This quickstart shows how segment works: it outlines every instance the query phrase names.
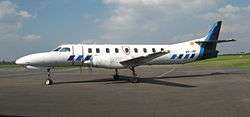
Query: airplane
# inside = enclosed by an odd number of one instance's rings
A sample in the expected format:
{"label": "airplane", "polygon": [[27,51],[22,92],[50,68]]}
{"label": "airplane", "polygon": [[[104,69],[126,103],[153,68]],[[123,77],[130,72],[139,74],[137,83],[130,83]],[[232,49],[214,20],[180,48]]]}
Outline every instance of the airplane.
{"label": "airplane", "polygon": [[211,28],[206,36],[199,39],[195,39],[190,41],[169,45],[157,44],[118,44],[71,44],[61,45],[52,51],[40,53],[31,54],[17,59],[15,63],[22,66],[26,67],[28,69],[39,69],[43,68],[47,70],[48,76],[47,80],[45,81],[45,85],[51,85],[54,83],[51,76],[51,69],[55,69],[55,67],[64,66],[72,66],[105,68],[110,69],[114,69],[116,73],[112,76],[114,80],[119,80],[119,76],[118,69],[131,69],[133,77],[129,81],[133,83],[138,83],[140,79],[137,76],[135,68],[142,65],[160,65],[179,64],[183,64],[216,57],[220,51],[216,50],[217,43],[237,41],[233,39],[227,40],[218,40],[222,23],[222,21],[217,21]]}

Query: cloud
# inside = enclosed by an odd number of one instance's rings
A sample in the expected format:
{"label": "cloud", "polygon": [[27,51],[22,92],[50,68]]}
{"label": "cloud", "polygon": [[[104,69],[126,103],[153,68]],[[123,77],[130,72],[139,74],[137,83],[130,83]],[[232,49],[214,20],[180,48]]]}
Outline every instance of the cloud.
{"label": "cloud", "polygon": [[225,24],[222,31],[225,32],[230,32],[232,33],[237,32],[241,32],[241,33],[245,32],[249,32],[250,28],[249,29],[250,21],[245,19],[250,19],[250,6],[243,7],[233,6],[229,4],[223,7],[218,9],[217,11],[208,13],[203,16],[204,19],[210,20],[221,19],[225,21]]}
{"label": "cloud", "polygon": [[[177,26],[181,24],[186,25],[190,25],[189,20],[195,19],[199,15],[211,9],[216,8],[219,4],[223,2],[222,0],[211,0],[207,1],[201,0],[103,0],[104,4],[111,6],[113,6],[113,10],[111,13],[112,15],[103,23],[103,27],[105,31],[102,38],[111,40],[112,41],[119,41],[124,40],[128,41],[133,42],[134,38],[137,38],[137,40],[146,40],[153,37],[164,39],[168,37],[172,38],[178,28]],[[168,31],[164,33],[165,29]]]}
{"label": "cloud", "polygon": [[19,11],[18,15],[22,16],[20,17],[29,18],[33,16],[26,11]]}
{"label": "cloud", "polygon": [[250,41],[249,39],[250,35],[250,10],[250,6],[235,6],[230,4],[226,4],[228,5],[223,6],[215,11],[214,12],[210,12],[201,16],[206,20],[213,20],[220,19],[224,20],[220,38],[221,37],[223,39],[229,39],[233,38],[237,40],[235,43],[229,44],[228,43],[229,46],[220,45],[220,48],[224,47],[224,48],[220,50],[227,50],[227,53],[229,53],[233,51],[234,53],[238,53],[242,51],[250,51],[249,45]]}
{"label": "cloud", "polygon": [[40,39],[41,37],[41,36],[33,34],[31,34],[24,36],[22,39],[22,40],[27,41],[36,41]]}
{"label": "cloud", "polygon": [[[250,44],[248,37],[250,37],[250,17],[250,6],[235,6],[224,0],[155,0],[103,0],[103,3],[111,8],[110,16],[103,22],[102,27],[104,31],[102,38],[107,40],[110,42],[121,43],[125,42],[126,43],[175,43],[205,36],[208,30],[208,26],[214,23],[219,20],[223,20],[223,24],[220,39],[227,39],[234,38],[238,41],[231,46],[235,47],[232,51],[232,47],[226,47],[223,51],[231,52],[235,52],[242,51],[242,48],[247,46],[246,40]],[[248,48],[249,52],[250,50],[249,46]]]}
{"label": "cloud", "polygon": [[[37,40],[41,37],[40,36],[34,35],[30,34],[32,35],[23,36],[22,31],[23,33],[23,26],[25,22],[26,21],[31,18],[32,18],[32,15],[27,11],[19,9],[18,6],[10,1],[6,0],[8,1],[0,1],[0,48],[1,46],[0,53],[1,57],[0,59],[3,59],[12,60],[18,56],[19,56],[24,53],[21,48],[22,48],[29,45],[25,43],[28,41],[32,41]],[[11,54],[10,52],[11,50]]]}
{"label": "cloud", "polygon": [[[25,20],[26,19],[32,17],[32,16],[29,12],[22,10],[17,10],[17,6],[11,2],[9,1],[1,1],[0,4],[0,38],[0,42],[4,40],[9,40],[7,41],[15,40],[15,41],[19,39],[20,37],[18,33],[18,32],[22,27]],[[3,42],[2,43],[3,45]]]}
{"label": "cloud", "polygon": [[15,14],[16,10],[15,7],[17,6],[13,5],[10,1],[3,1],[1,2],[0,3],[0,18],[2,18],[8,15]]}

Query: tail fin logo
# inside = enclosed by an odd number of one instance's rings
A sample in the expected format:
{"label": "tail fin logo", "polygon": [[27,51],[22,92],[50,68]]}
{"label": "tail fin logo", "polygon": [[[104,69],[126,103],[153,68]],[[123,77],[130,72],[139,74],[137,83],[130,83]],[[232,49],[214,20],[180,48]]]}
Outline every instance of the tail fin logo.
{"label": "tail fin logo", "polygon": [[207,40],[209,41],[214,40],[218,40],[219,35],[221,27],[222,21],[218,21],[218,22],[213,25],[213,26],[209,31],[207,36]]}

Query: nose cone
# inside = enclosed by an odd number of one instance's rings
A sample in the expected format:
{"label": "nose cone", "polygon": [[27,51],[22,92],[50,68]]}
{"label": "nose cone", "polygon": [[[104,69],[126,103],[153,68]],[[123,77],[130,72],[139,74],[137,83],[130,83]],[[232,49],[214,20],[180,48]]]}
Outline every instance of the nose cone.
{"label": "nose cone", "polygon": [[17,59],[15,63],[19,65],[26,65],[24,66],[29,65],[40,65],[44,64],[44,58],[48,58],[49,54],[48,52],[44,53],[40,53],[32,54],[22,57],[18,59]]}
{"label": "nose cone", "polygon": [[23,65],[27,64],[27,63],[24,57],[22,57],[18,59],[14,62],[18,65]]}

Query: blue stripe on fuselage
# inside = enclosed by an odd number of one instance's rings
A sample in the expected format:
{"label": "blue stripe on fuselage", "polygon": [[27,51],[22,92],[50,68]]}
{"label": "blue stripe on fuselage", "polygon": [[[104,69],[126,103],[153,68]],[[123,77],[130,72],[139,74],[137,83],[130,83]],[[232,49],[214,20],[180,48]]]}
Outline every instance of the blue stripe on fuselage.
{"label": "blue stripe on fuselage", "polygon": [[73,61],[75,56],[76,55],[71,55],[68,59],[67,61]]}
{"label": "blue stripe on fuselage", "polygon": [[92,56],[91,55],[87,55],[85,59],[86,60],[90,60]]}
{"label": "blue stripe on fuselage", "polygon": [[92,55],[87,55],[84,59],[84,55],[80,55],[75,59],[73,59],[77,56],[74,55],[72,55],[70,56],[69,57],[67,60],[68,61],[81,61],[86,60],[84,61],[89,60],[92,58]]}
{"label": "blue stripe on fuselage", "polygon": [[83,59],[83,55],[79,55],[76,60],[77,61],[82,61]]}
{"label": "blue stripe on fuselage", "polygon": [[200,59],[204,56],[205,52],[205,48],[201,46],[199,54],[198,59]]}

